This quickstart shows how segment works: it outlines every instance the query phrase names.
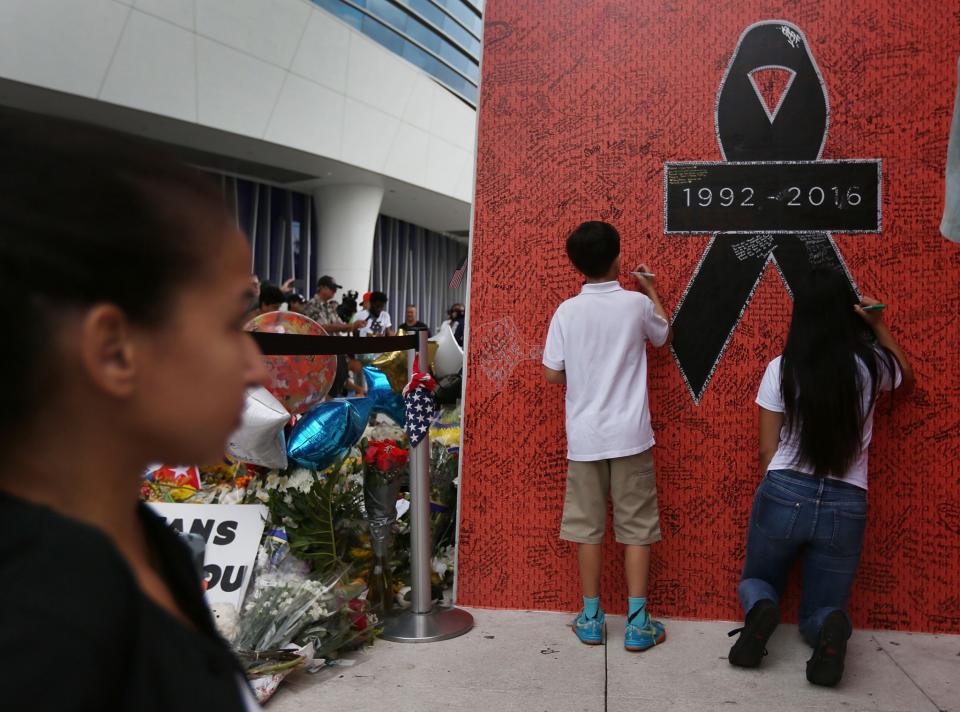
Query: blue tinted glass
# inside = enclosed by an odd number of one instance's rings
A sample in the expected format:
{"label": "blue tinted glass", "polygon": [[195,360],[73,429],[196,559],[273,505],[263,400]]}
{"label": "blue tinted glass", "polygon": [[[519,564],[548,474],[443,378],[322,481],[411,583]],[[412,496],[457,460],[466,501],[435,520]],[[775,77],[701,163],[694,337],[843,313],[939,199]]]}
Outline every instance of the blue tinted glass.
{"label": "blue tinted glass", "polygon": [[[396,5],[400,3],[415,13],[429,5],[430,0],[349,0],[354,4],[366,9],[362,11],[343,0],[313,0],[313,2],[359,30],[383,46],[421,68],[475,107],[478,93],[475,84],[479,82],[479,65],[449,41],[445,36]],[[479,43],[459,28],[449,33],[459,32],[457,37],[464,40],[465,49],[467,39],[471,41],[479,54]],[[404,38],[397,30],[429,49],[434,55]],[[434,6],[434,12],[428,15],[429,10],[423,11],[423,16],[440,19]],[[457,25],[450,18],[444,15],[446,27]],[[469,80],[450,67],[455,67]],[[442,57],[450,66],[436,57]]]}
{"label": "blue tinted glass", "polygon": [[439,26],[445,33],[457,42],[472,55],[475,59],[479,58],[481,42],[472,35],[453,19],[448,16],[444,15],[443,24]]}
{"label": "blue tinted glass", "polygon": [[424,18],[433,24],[438,27],[442,27],[443,20],[446,16],[444,12],[428,0],[394,0],[405,7],[409,8],[420,17]]}
{"label": "blue tinted glass", "polygon": [[400,36],[373,18],[364,16],[361,31],[385,47],[398,54],[402,53],[405,42]]}
{"label": "blue tinted glass", "polygon": [[314,2],[357,29],[360,30],[362,25],[363,13],[337,0],[314,0]]}
{"label": "blue tinted glass", "polygon": [[408,32],[408,24],[417,24],[408,14],[387,0],[366,0],[366,6],[372,14],[386,21],[387,24],[401,31]]}
{"label": "blue tinted glass", "polygon": [[433,0],[437,4],[447,9],[450,13],[464,24],[469,29],[479,36],[482,32],[482,21],[473,10],[472,10],[461,0]]}
{"label": "blue tinted glass", "polygon": [[480,44],[478,40],[452,18],[440,9],[429,0],[394,0],[426,20],[436,28],[459,44],[477,59],[479,54]]}
{"label": "blue tinted glass", "polygon": [[479,67],[475,62],[447,43],[442,46],[437,53],[452,66],[475,81],[479,81]]}
{"label": "blue tinted glass", "polygon": [[409,37],[435,53],[441,54],[441,48],[449,46],[441,36],[424,25],[414,21],[409,24],[407,28],[407,33]]}

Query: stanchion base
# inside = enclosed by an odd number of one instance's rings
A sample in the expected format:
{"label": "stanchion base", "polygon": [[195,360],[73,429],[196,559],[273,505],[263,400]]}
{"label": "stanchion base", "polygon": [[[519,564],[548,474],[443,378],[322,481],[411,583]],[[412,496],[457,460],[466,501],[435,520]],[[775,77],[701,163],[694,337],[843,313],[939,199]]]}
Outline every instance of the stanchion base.
{"label": "stanchion base", "polygon": [[467,632],[473,627],[474,621],[472,615],[462,609],[434,607],[428,614],[418,614],[408,611],[386,618],[382,639],[395,642],[412,643],[433,642],[457,637]]}

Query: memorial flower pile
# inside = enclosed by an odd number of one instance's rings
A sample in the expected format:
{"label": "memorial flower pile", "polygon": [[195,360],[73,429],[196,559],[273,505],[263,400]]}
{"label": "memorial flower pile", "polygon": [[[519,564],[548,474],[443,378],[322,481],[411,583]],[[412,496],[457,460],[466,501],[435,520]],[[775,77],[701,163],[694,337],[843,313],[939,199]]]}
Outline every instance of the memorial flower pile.
{"label": "memorial flower pile", "polygon": [[[264,504],[268,515],[249,586],[238,610],[218,603],[212,607],[219,628],[243,661],[261,702],[274,692],[280,681],[296,667],[335,659],[345,651],[373,642],[392,606],[408,606],[410,573],[409,530],[409,451],[403,429],[381,420],[367,427],[362,440],[338,461],[321,472],[292,465],[285,469],[270,469],[244,463],[228,456],[216,464],[186,471],[182,468],[162,468],[143,481],[141,494],[144,501],[235,505]],[[434,600],[448,600],[452,587],[455,550],[457,447],[451,444],[459,438],[459,409],[446,408],[434,424],[442,438],[431,447],[431,520],[433,527],[432,583]],[[196,482],[185,479],[196,472]]]}

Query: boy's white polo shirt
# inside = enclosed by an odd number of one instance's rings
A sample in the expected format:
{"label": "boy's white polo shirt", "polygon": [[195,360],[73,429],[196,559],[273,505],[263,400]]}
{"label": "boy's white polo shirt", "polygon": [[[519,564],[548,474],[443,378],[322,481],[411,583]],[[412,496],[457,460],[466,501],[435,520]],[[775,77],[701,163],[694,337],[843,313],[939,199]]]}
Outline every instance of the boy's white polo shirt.
{"label": "boy's white polo shirt", "polygon": [[552,317],[543,354],[543,364],[552,370],[566,371],[566,428],[569,460],[590,461],[624,457],[642,452],[655,445],[648,402],[646,341],[662,347],[669,333],[669,323],[655,313],[653,302],[643,294],[624,290],[617,281],[584,285],[580,294],[562,303]]}

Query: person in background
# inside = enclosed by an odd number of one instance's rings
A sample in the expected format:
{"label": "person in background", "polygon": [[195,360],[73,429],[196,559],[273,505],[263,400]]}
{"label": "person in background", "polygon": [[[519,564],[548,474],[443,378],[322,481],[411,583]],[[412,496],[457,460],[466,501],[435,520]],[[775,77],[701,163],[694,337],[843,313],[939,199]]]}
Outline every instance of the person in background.
{"label": "person in background", "polygon": [[280,288],[283,293],[288,296],[296,292],[296,283],[297,281],[295,277],[291,277],[284,281]]}
{"label": "person in background", "polygon": [[463,348],[465,317],[465,306],[461,303],[454,303],[448,311],[448,322],[458,344]]}
{"label": "person in background", "polygon": [[604,640],[604,613],[600,607],[600,584],[603,558],[601,546],[606,530],[608,500],[612,499],[616,540],[624,546],[628,614],[624,631],[624,647],[629,651],[643,651],[665,641],[664,626],[648,614],[647,603],[651,545],[661,540],[653,450],[655,442],[649,406],[646,344],[661,348],[669,344],[672,334],[667,314],[658,297],[655,280],[637,276],[635,281],[641,293],[624,290],[620,285],[620,236],[612,225],[594,220],[580,225],[567,237],[566,250],[570,262],[587,279],[579,294],[561,303],[551,319],[542,358],[546,382],[566,386],[565,402],[568,470],[560,539],[576,542],[584,607],[572,624],[577,637],[585,644],[600,645]]}
{"label": "person in background", "polygon": [[363,325],[359,331],[359,336],[395,336],[395,331],[392,327],[392,321],[386,309],[388,298],[384,292],[375,291],[370,293],[368,301],[369,309]]}
{"label": "person in background", "polygon": [[405,315],[405,320],[401,327],[406,333],[411,333],[423,330],[427,332],[427,337],[431,336],[429,327],[423,322],[418,319],[417,308],[415,304],[407,304]]}
{"label": "person in background", "polygon": [[287,295],[287,302],[289,310],[296,313],[303,314],[303,311],[306,305],[306,301],[303,295],[297,292],[293,292]]}
{"label": "person in background", "polygon": [[317,322],[328,334],[347,333],[355,331],[362,327],[362,323],[358,321],[349,324],[344,322],[338,313],[338,304],[335,299],[336,291],[342,287],[330,275],[324,275],[317,281],[317,292],[304,308],[302,313]]}
{"label": "person in background", "polygon": [[362,297],[359,308],[354,316],[354,320],[365,322],[369,315],[371,295],[374,293],[370,292],[365,292]]}
{"label": "person in background", "polygon": [[[152,509],[138,500],[143,474],[149,464],[218,462],[243,413],[246,389],[269,382],[263,358],[244,326],[252,296],[250,247],[225,208],[219,186],[202,174],[160,153],[151,145],[79,124],[31,117],[0,116],[0,318],[16,339],[6,339],[0,352],[2,372],[16,375],[5,383],[0,433],[0,666],[13,684],[4,686],[2,708],[13,710],[127,710],[172,712],[203,709],[239,712],[259,709],[241,666],[215,628],[189,548]],[[50,677],[50,645],[66,636],[75,654]]]}
{"label": "person in background", "polygon": [[337,309],[337,313],[343,323],[354,323],[358,320],[355,317],[358,311],[358,307],[357,303],[358,293],[352,290],[348,290],[344,295]]}
{"label": "person in background", "polygon": [[867,524],[868,448],[872,438],[874,410],[879,393],[897,388],[908,393],[914,385],[913,372],[902,349],[883,321],[877,301],[865,297],[857,305],[846,275],[839,269],[820,267],[812,269],[795,291],[792,318],[783,354],[772,360],[766,368],[756,400],[759,410],[759,461],[763,479],[756,490],[748,527],[745,560],[738,592],[746,620],[727,658],[732,666],[752,668],[759,666],[766,652],[766,644],[780,620],[779,600],[794,562],[802,558],[802,596],[799,611],[799,631],[814,651],[805,668],[809,683],[834,687],[842,678],[847,641],[853,628],[846,610],[859,563]]}
{"label": "person in background", "polygon": [[285,301],[286,297],[279,287],[269,283],[265,283],[261,285],[258,303],[259,307],[256,315],[260,315],[279,310],[281,306]]}
{"label": "person in background", "polygon": [[248,311],[251,316],[255,316],[257,311],[259,308],[259,301],[261,285],[259,277],[254,272],[250,276],[251,290],[252,298],[248,308]]}

